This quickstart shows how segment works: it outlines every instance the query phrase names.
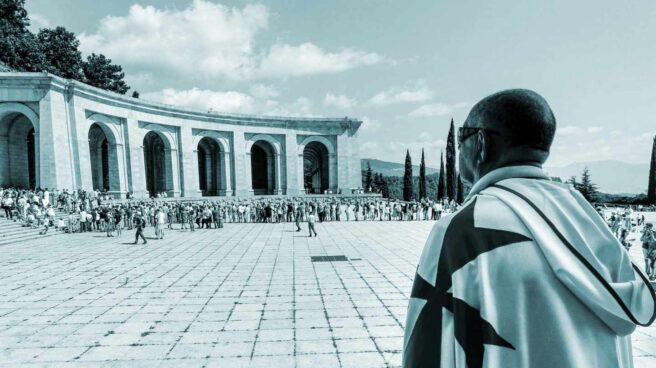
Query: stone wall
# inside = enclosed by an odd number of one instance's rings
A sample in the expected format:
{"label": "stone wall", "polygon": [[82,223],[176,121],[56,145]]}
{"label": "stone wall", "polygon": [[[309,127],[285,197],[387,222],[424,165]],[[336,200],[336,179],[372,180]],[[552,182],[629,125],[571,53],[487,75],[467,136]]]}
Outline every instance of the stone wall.
{"label": "stone wall", "polygon": [[[216,114],[145,101],[105,91],[77,82],[42,73],[0,73],[0,132],[10,114],[20,114],[34,126],[37,137],[36,159],[37,185],[42,187],[95,189],[94,184],[110,181],[113,195],[123,198],[128,191],[137,197],[146,197],[150,194],[146,188],[147,168],[144,161],[144,137],[152,131],[164,141],[164,153],[155,167],[164,168],[165,176],[158,187],[172,196],[199,197],[200,193],[198,169],[198,144],[205,136],[217,143],[218,170],[222,177],[220,195],[253,196],[250,148],[259,140],[271,147],[268,165],[275,194],[297,195],[304,193],[303,168],[303,148],[312,141],[324,145],[328,153],[328,182],[330,191],[347,193],[361,187],[361,180],[357,133],[362,121],[345,118],[303,118]],[[109,180],[101,180],[97,175],[103,175],[103,170],[94,169],[89,144],[89,131],[93,124],[100,125],[110,145]],[[0,148],[0,175],[17,177],[16,173],[8,173],[10,151]],[[13,163],[24,168],[28,166],[18,154]],[[16,139],[1,133],[0,142]]]}

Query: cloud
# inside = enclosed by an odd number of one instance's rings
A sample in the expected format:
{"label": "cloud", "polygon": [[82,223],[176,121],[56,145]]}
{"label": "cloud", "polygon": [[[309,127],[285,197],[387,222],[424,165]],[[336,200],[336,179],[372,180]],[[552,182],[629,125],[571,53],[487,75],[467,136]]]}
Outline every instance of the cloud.
{"label": "cloud", "polygon": [[602,127],[598,127],[596,125],[595,127],[591,127],[587,129],[587,132],[590,133],[598,133],[603,131],[604,129]]}
{"label": "cloud", "polygon": [[50,22],[45,16],[38,13],[33,13],[29,15],[30,23],[30,28],[33,32],[37,32],[41,29],[50,27]]}
{"label": "cloud", "polygon": [[579,135],[580,134],[584,132],[581,128],[574,126],[565,126],[561,128],[557,128],[556,134],[563,137]]}
{"label": "cloud", "polygon": [[80,48],[85,55],[92,52],[103,53],[116,62],[139,71],[157,71],[161,74],[183,75],[187,77],[207,78],[248,79],[262,77],[286,77],[340,72],[360,66],[376,64],[383,61],[382,57],[374,53],[348,48],[335,52],[327,51],[312,43],[308,42],[295,46],[276,42],[271,48],[257,49],[255,40],[258,34],[267,29],[270,15],[268,8],[260,4],[251,4],[241,7],[231,7],[204,0],[194,0],[186,9],[158,8],[154,6],[132,5],[126,16],[108,16],[102,19],[96,33],[83,33],[79,35]]}
{"label": "cloud", "polygon": [[188,90],[177,90],[172,88],[168,88],[160,91],[145,93],[142,96],[143,99],[156,101],[177,106],[182,106],[204,110],[211,110],[215,112],[236,113],[252,113],[255,111],[254,106],[254,99],[249,95],[234,91],[220,91],[204,90],[196,88]]}
{"label": "cloud", "polygon": [[400,103],[415,102],[421,102],[426,101],[432,98],[433,92],[429,89],[423,86],[419,86],[414,88],[400,88],[396,87],[380,92],[369,99],[369,103],[380,106]]}
{"label": "cloud", "polygon": [[334,95],[330,93],[327,93],[324,98],[324,105],[329,106],[335,107],[341,109],[347,109],[352,107],[356,105],[356,100],[343,95]]}
{"label": "cloud", "polygon": [[200,73],[205,77],[209,76],[242,77],[250,72],[253,67],[254,38],[257,32],[267,27],[269,14],[267,8],[258,4],[247,5],[242,8],[229,7],[202,0],[194,0],[188,8],[182,10],[170,9],[159,9],[153,6],[132,5],[125,17],[108,16],[102,19],[96,33],[92,34],[83,33],[79,36],[82,53],[101,52],[118,62],[144,69],[157,68],[175,73],[196,74]]}
{"label": "cloud", "polygon": [[306,97],[300,97],[290,103],[283,103],[273,100],[269,100],[265,102],[264,110],[261,110],[261,114],[271,116],[285,116],[308,117],[317,117],[312,111],[312,101]]}
{"label": "cloud", "polygon": [[360,127],[361,132],[362,131],[373,131],[378,129],[382,127],[382,124],[378,120],[370,118],[371,117],[365,116],[363,117],[362,118],[362,123]]}
{"label": "cloud", "polygon": [[255,84],[250,88],[250,92],[254,97],[262,99],[268,99],[278,97],[280,94],[278,90],[274,87],[270,85],[260,84]]}
{"label": "cloud", "polygon": [[283,44],[274,44],[261,62],[258,73],[262,77],[276,77],[299,76],[314,74],[323,74],[339,72],[362,66],[377,64],[383,61],[382,57],[376,54],[354,49],[347,49],[337,52],[327,52],[312,43],[307,42],[298,46],[294,46]]}
{"label": "cloud", "polygon": [[430,117],[450,115],[456,111],[469,105],[465,102],[461,102],[451,105],[440,103],[425,104],[411,111],[408,115],[411,117]]}

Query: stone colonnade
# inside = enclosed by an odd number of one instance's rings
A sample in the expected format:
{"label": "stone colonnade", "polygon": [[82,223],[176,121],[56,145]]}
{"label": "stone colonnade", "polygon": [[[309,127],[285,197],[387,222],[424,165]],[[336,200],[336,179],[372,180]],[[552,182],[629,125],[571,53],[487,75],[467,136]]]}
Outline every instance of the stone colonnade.
{"label": "stone colonnade", "polygon": [[77,82],[42,73],[0,73],[0,186],[107,190],[115,197],[123,199],[128,191],[135,197],[146,197],[165,192],[169,197],[230,196],[244,196],[264,194],[345,193],[361,187],[361,180],[357,133],[361,121],[347,118],[300,118],[213,114],[144,101],[108,92]]}

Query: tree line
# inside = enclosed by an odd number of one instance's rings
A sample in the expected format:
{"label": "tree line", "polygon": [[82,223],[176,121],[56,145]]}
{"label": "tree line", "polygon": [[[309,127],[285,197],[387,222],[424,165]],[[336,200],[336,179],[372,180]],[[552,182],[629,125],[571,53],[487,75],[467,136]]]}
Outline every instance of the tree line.
{"label": "tree line", "polygon": [[[367,190],[375,193],[379,193],[386,198],[408,201],[426,199],[440,200],[444,199],[453,200],[461,204],[466,196],[459,173],[455,169],[456,154],[455,149],[455,130],[452,118],[447,140],[446,153],[446,168],[443,153],[440,153],[440,168],[437,174],[426,175],[424,148],[422,151],[418,177],[413,175],[412,159],[408,150],[406,150],[404,177],[384,176],[380,173],[373,172],[369,163],[363,173],[363,187]],[[655,135],[652,150],[647,193],[634,196],[619,195],[600,192],[597,185],[592,180],[590,171],[586,166],[578,179],[573,175],[566,182],[578,190],[588,202],[629,205],[651,205],[656,204],[656,137]],[[551,178],[555,181],[562,182],[561,178]]]}
{"label": "tree line", "polygon": [[406,151],[404,177],[384,176],[380,173],[374,173],[369,163],[363,173],[363,187],[368,191],[381,194],[386,198],[408,201],[427,199],[436,200],[453,200],[461,204],[466,196],[460,176],[456,169],[456,158],[455,129],[453,119],[451,119],[446,148],[446,168],[445,165],[444,154],[440,151],[440,171],[436,174],[426,175],[425,153],[423,148],[420,163],[418,176],[413,175],[412,159],[408,150]]}
{"label": "tree line", "polygon": [[[125,76],[120,65],[115,64],[103,54],[91,53],[84,61],[79,50],[80,43],[75,34],[60,26],[53,28],[41,28],[36,35],[28,29],[30,22],[25,6],[25,0],[0,0],[0,61],[12,70],[22,72],[47,72],[64,78],[76,80],[99,88],[122,94],[126,93],[130,88],[123,80]],[[134,91],[133,97],[138,97],[138,92]]]}

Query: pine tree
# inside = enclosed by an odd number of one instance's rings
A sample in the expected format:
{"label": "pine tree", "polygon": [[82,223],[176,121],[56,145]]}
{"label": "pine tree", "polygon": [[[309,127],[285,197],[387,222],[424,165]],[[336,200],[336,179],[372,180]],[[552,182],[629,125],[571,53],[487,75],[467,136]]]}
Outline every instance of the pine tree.
{"label": "pine tree", "polygon": [[426,170],[425,163],[424,150],[422,147],[422,153],[420,165],[419,170],[419,182],[418,186],[419,194],[419,199],[423,199],[426,198]]}
{"label": "pine tree", "polygon": [[463,203],[464,199],[464,194],[463,185],[460,174],[458,174],[457,179],[457,191],[456,202],[459,204]]}
{"label": "pine tree", "polygon": [[110,59],[99,53],[99,55],[92,53],[83,64],[83,70],[85,82],[93,86],[121,94],[125,94],[130,88],[123,80],[125,73],[122,72],[122,68],[120,65],[112,64]]}
{"label": "pine tree", "polygon": [[452,118],[447,140],[446,153],[446,194],[449,200],[455,200],[456,192],[456,169],[455,171],[456,163],[455,137],[454,124],[453,119]]}
{"label": "pine tree", "polygon": [[655,135],[653,144],[652,151],[650,166],[648,188],[647,193],[647,197],[648,203],[652,204],[656,204],[656,137]]}
{"label": "pine tree", "polygon": [[440,166],[438,179],[437,188],[437,198],[435,198],[439,201],[443,199],[445,195],[445,176],[444,169],[443,154],[441,151],[440,156]]}
{"label": "pine tree", "polygon": [[376,193],[380,193],[382,189],[382,174],[378,173],[374,173],[373,176],[372,192]]}
{"label": "pine tree", "polygon": [[382,174],[380,174],[382,186],[381,184],[381,193],[384,198],[390,198],[390,193],[389,186],[387,178],[383,177]]}
{"label": "pine tree", "polygon": [[577,188],[587,201],[593,203],[596,199],[598,194],[597,187],[591,180],[589,170],[586,166],[582,172],[581,181],[578,185],[578,188]]}
{"label": "pine tree", "polygon": [[82,80],[82,58],[81,53],[78,49],[80,43],[74,33],[70,32],[63,27],[57,27],[53,29],[41,29],[37,36],[38,41],[46,61],[46,71],[61,77],[69,79]]}
{"label": "pine tree", "polygon": [[30,24],[27,11],[25,9],[25,0],[0,0],[0,60],[5,63],[7,67],[17,71],[35,72],[39,72],[44,70],[46,62],[36,37],[28,28]]}
{"label": "pine tree", "polygon": [[403,201],[409,201],[413,200],[413,194],[412,171],[412,163],[410,155],[408,149],[406,152],[405,165],[405,169],[403,181]]}
{"label": "pine tree", "polygon": [[367,160],[367,168],[365,174],[364,183],[366,192],[371,192],[373,188],[373,175],[369,160],[368,162]]}

